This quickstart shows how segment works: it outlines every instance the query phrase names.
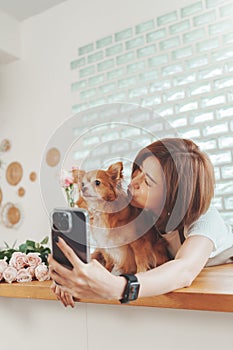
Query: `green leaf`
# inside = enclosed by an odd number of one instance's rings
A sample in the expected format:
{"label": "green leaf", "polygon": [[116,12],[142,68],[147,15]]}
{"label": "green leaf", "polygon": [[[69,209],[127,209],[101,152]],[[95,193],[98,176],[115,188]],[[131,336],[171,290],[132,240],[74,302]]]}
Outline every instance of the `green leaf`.
{"label": "green leaf", "polygon": [[49,238],[47,235],[40,243],[41,245],[49,243],[48,242]]}
{"label": "green leaf", "polygon": [[6,248],[10,248],[8,244],[6,244],[8,243],[4,241],[4,243],[6,247]]}
{"label": "green leaf", "polygon": [[30,240],[26,240],[26,243],[29,249],[29,246],[31,249],[31,246],[34,250],[35,248],[35,242]]}
{"label": "green leaf", "polygon": [[8,264],[12,255],[16,250],[11,248],[9,249],[0,251],[0,259],[4,259],[6,256],[7,260]]}
{"label": "green leaf", "polygon": [[27,249],[27,244],[25,243],[21,244],[19,247],[19,251],[23,253],[25,253]]}
{"label": "green leaf", "polygon": [[12,246],[12,248],[15,248],[17,241],[18,240],[15,240]]}
{"label": "green leaf", "polygon": [[31,251],[29,252],[35,251],[35,247],[31,245],[27,245],[27,251]]}

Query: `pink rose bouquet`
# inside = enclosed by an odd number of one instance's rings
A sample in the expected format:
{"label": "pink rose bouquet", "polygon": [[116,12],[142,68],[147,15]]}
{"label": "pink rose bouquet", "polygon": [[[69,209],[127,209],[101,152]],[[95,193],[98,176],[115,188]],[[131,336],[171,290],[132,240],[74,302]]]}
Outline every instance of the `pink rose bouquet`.
{"label": "pink rose bouquet", "polygon": [[4,260],[0,260],[0,281],[5,279],[5,282],[12,283],[13,281],[22,282],[31,282],[33,278],[34,278],[40,281],[44,281],[50,279],[49,272],[48,268],[45,263],[42,263],[42,260],[38,254],[39,253],[30,253],[26,254],[18,252],[14,252],[10,260],[9,265],[4,258]]}
{"label": "pink rose bouquet", "polygon": [[47,256],[51,251],[49,247],[44,246],[48,241],[48,236],[39,243],[29,240],[19,246],[18,250],[15,249],[14,246],[11,248],[5,243],[8,249],[0,250],[0,281],[4,282],[11,283],[15,281],[20,282],[29,282],[34,279],[38,279],[40,281],[48,280],[50,278],[47,265]]}

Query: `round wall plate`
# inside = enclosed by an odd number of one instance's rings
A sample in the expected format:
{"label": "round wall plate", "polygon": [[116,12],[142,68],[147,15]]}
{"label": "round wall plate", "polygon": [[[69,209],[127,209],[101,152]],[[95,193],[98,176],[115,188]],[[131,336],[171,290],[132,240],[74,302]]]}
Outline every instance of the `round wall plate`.
{"label": "round wall plate", "polygon": [[31,172],[29,176],[29,178],[33,183],[35,181],[37,177],[36,172]]}
{"label": "round wall plate", "polygon": [[19,206],[10,202],[7,202],[3,207],[1,211],[1,220],[4,225],[9,228],[15,228],[19,226],[21,224],[22,220],[22,212]]}
{"label": "round wall plate", "polygon": [[9,184],[14,186],[18,184],[22,178],[23,174],[23,169],[20,163],[18,162],[13,162],[9,164],[6,171],[6,177],[7,181]]}
{"label": "round wall plate", "polygon": [[57,165],[59,163],[60,159],[60,152],[57,148],[53,147],[54,148],[50,148],[47,152],[46,157],[46,162],[49,166],[53,167]]}
{"label": "round wall plate", "polygon": [[19,197],[23,197],[25,194],[25,189],[22,187],[21,186],[18,190],[18,195]]}

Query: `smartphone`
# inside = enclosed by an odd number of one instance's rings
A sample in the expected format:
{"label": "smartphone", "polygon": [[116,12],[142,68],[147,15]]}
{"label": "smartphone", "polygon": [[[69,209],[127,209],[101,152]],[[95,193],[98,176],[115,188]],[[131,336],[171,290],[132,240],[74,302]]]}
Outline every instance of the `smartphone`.
{"label": "smartphone", "polygon": [[64,239],[66,243],[70,246],[81,260],[86,263],[90,261],[90,252],[89,229],[89,216],[87,211],[83,209],[76,208],[62,209],[57,208],[52,211],[51,217],[52,221],[51,225],[52,245],[52,252],[54,259],[67,268],[72,269],[73,267],[72,265],[59,248],[56,243],[56,237],[60,237]]}

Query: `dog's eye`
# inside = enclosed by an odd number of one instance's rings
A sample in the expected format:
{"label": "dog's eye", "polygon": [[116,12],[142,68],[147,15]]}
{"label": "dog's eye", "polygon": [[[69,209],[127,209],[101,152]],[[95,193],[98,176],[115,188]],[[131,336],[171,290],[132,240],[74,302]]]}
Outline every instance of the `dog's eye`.
{"label": "dog's eye", "polygon": [[83,181],[81,184],[81,185],[83,188],[85,184],[84,183]]}
{"label": "dog's eye", "polygon": [[95,180],[95,185],[98,186],[102,183],[98,180]]}

